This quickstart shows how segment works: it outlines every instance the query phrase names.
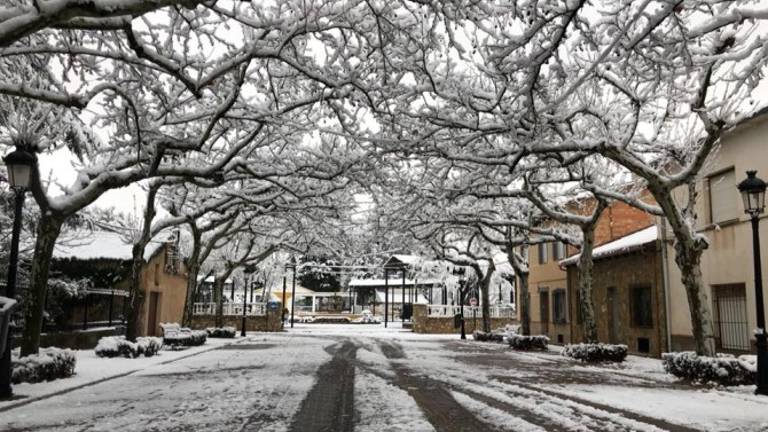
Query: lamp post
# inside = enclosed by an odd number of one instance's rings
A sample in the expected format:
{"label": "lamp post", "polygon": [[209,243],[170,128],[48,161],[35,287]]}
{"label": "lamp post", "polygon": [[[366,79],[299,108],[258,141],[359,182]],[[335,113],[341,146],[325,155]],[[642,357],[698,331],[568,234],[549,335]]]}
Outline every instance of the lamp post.
{"label": "lamp post", "polygon": [[756,170],[747,171],[747,178],[738,184],[738,189],[742,195],[745,211],[751,218],[753,241],[754,272],[755,284],[756,321],[757,327],[755,331],[757,354],[756,394],[768,395],[768,343],[765,326],[764,302],[763,298],[759,230],[759,215],[765,211],[765,200],[766,182],[756,176]]}
{"label": "lamp post", "polygon": [[465,272],[464,268],[458,268],[460,269],[455,269],[453,273],[458,276],[459,280],[459,290],[460,312],[460,328],[461,334],[460,338],[463,340],[466,339],[465,323],[464,314],[464,285],[466,281],[465,278]]}
{"label": "lamp post", "polygon": [[[7,283],[4,295],[9,298],[14,299],[16,294],[16,286],[18,259],[19,240],[21,229],[21,222],[25,191],[29,187],[37,160],[36,155],[18,147],[13,151],[3,158],[7,167],[8,181],[15,194],[14,218],[12,232],[11,246],[9,256],[9,265],[7,273]],[[0,398],[8,398],[12,396],[11,374],[12,370],[11,360],[12,338],[13,331],[9,328],[5,348],[0,361]]]}

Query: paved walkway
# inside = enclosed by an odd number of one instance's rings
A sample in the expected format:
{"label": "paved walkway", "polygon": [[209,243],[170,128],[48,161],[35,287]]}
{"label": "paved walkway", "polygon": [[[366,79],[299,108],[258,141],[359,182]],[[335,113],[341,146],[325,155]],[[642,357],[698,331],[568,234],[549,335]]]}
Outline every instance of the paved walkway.
{"label": "paved walkway", "polygon": [[[70,392],[0,412],[0,431],[175,431],[179,430],[242,431],[590,431],[621,431],[768,430],[768,404],[751,395],[698,389],[674,383],[657,369],[657,362],[639,359],[619,367],[584,367],[554,353],[516,353],[501,345],[461,341],[452,336],[425,336],[374,327],[306,325],[287,333],[255,335],[236,343]],[[685,410],[677,411],[653,405],[656,399],[674,397]],[[750,417],[733,411],[734,406],[746,411],[752,409],[765,413]]]}

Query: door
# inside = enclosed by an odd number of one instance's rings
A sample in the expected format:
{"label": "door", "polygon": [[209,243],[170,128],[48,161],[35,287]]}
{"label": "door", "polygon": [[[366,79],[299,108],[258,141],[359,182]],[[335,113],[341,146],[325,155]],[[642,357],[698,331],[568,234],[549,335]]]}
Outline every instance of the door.
{"label": "door", "polygon": [[620,331],[620,316],[619,301],[617,291],[615,287],[610,287],[607,291],[607,299],[606,303],[608,308],[608,317],[609,343],[614,344],[619,343]]}
{"label": "door", "polygon": [[148,319],[147,336],[157,336],[158,320],[158,314],[160,298],[160,292],[150,292],[149,304]]}
{"label": "door", "polygon": [[549,291],[540,291],[540,317],[542,332],[544,334],[548,334],[549,330],[549,326],[550,316],[549,312],[550,308],[549,303]]}

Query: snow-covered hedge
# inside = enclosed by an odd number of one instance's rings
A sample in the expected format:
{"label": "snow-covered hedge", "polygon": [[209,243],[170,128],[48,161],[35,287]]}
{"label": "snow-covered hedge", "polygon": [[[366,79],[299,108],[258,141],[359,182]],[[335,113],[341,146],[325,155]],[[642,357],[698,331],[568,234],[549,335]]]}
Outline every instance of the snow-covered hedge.
{"label": "snow-covered hedge", "polygon": [[217,338],[235,338],[236,334],[236,327],[227,326],[225,327],[210,327],[206,329],[208,337]]}
{"label": "snow-covered hedge", "polygon": [[135,343],[128,341],[122,336],[108,336],[100,339],[95,349],[95,354],[100,357],[106,357],[110,358],[120,356],[128,358],[135,358],[141,355],[148,357],[154,356],[160,349],[163,343],[162,339],[157,337],[139,337]]}
{"label": "snow-covered hedge", "polygon": [[525,336],[514,333],[509,333],[507,336],[507,340],[511,348],[518,350],[546,350],[550,339],[544,335],[537,335]]}
{"label": "snow-covered hedge", "polygon": [[733,385],[753,384],[756,379],[756,356],[750,355],[744,355],[737,358],[729,354],[717,354],[717,357],[699,356],[694,352],[662,353],[662,361],[666,372],[680,378],[699,383],[715,383],[728,386]]}
{"label": "snow-covered hedge", "polygon": [[39,354],[22,357],[12,356],[12,383],[17,384],[22,382],[35,383],[69,377],[74,374],[76,359],[74,352],[69,349],[61,349],[53,347],[39,349]]}
{"label": "snow-covered hedge", "polygon": [[570,344],[565,346],[562,352],[563,355],[569,357],[586,362],[623,362],[627,355],[627,346],[622,344],[616,345],[611,344],[595,343],[593,344],[581,343],[579,344]]}
{"label": "snow-covered hedge", "polygon": [[473,333],[473,337],[475,341],[490,342],[496,342],[500,343],[503,342],[503,334],[493,332],[487,333],[482,331],[476,330]]}

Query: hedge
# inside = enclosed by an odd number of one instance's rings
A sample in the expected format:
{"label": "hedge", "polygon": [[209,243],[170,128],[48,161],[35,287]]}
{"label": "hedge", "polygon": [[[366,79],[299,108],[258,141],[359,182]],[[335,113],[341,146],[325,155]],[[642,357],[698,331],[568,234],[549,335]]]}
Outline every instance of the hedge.
{"label": "hedge", "polygon": [[53,347],[39,349],[39,354],[22,357],[13,356],[12,361],[12,383],[16,384],[24,382],[31,383],[35,383],[45,381],[51,381],[56,379],[69,377],[73,375],[75,370],[76,360],[74,352],[69,349],[61,349]]}
{"label": "hedge", "polygon": [[236,327],[226,326],[228,327],[210,327],[206,329],[208,337],[215,338],[235,338],[236,334]]}
{"label": "hedge", "polygon": [[108,336],[100,339],[95,349],[95,354],[100,357],[105,357],[109,358],[121,356],[128,358],[136,358],[143,354],[146,357],[154,356],[160,349],[163,343],[161,338],[155,337],[139,337],[135,343],[126,340],[124,336]]}
{"label": "hedge", "polygon": [[750,384],[754,384],[756,380],[756,357],[751,355],[744,355],[737,358],[729,354],[719,354],[715,357],[699,356],[694,352],[686,351],[687,352],[662,353],[662,360],[665,371],[679,378],[698,383],[714,383],[726,386]]}
{"label": "hedge", "polygon": [[626,360],[628,345],[617,344],[619,345],[599,343],[581,343],[579,344],[570,344],[565,346],[562,352],[562,355],[586,362],[592,363],[599,362],[615,362],[620,363]]}
{"label": "hedge", "polygon": [[473,331],[473,339],[477,341],[488,342],[496,342],[500,343],[503,342],[504,335],[499,333],[493,333],[495,332],[488,333],[477,330]]}
{"label": "hedge", "polygon": [[549,339],[546,335],[535,335],[527,336],[511,333],[507,335],[508,344],[514,349],[519,350],[547,350]]}

